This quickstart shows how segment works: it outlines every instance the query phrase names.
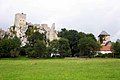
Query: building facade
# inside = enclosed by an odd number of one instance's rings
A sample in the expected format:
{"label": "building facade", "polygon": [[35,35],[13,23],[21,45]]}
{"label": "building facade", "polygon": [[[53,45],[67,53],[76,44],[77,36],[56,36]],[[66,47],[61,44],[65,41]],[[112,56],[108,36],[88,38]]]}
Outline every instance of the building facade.
{"label": "building facade", "polygon": [[111,46],[112,46],[110,38],[110,36],[106,31],[102,31],[98,37],[98,40],[101,45],[100,51],[99,52],[103,54],[105,54],[112,53]]}

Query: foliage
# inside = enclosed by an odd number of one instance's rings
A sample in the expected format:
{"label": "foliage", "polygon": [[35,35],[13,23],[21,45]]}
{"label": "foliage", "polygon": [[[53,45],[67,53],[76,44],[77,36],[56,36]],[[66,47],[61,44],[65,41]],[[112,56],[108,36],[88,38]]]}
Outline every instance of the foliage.
{"label": "foliage", "polygon": [[15,26],[11,26],[9,29],[10,32],[14,35],[16,35],[17,32],[15,30]]}
{"label": "foliage", "polygon": [[14,49],[10,51],[10,54],[12,58],[20,56],[19,55],[19,51],[16,49]]}
{"label": "foliage", "polygon": [[114,57],[120,57],[120,43],[118,42],[114,42],[116,43],[112,43],[112,47],[114,55]]}
{"label": "foliage", "polygon": [[79,47],[81,54],[86,55],[84,56],[88,56],[91,57],[89,56],[94,55],[95,51],[99,50],[100,46],[95,40],[90,37],[84,37],[86,38],[81,38],[79,41]]}
{"label": "foliage", "polygon": [[52,41],[51,41],[49,45],[49,49],[50,53],[58,53],[59,45],[59,44],[58,40],[54,40]]}
{"label": "foliage", "polygon": [[86,34],[86,37],[90,37],[95,41],[97,41],[95,37],[92,33],[88,33],[90,34]]}
{"label": "foliage", "polygon": [[113,54],[110,53],[106,54],[99,53],[94,57],[105,58],[113,58]]}
{"label": "foliage", "polygon": [[31,36],[28,37],[29,45],[33,46],[37,41],[38,40],[44,40],[44,34],[42,34],[37,31],[38,32],[34,32]]}
{"label": "foliage", "polygon": [[37,54],[38,52],[38,56],[43,57],[46,52],[46,46],[44,41],[39,40],[35,43],[34,47],[34,51],[35,50]]}
{"label": "foliage", "polygon": [[35,29],[34,26],[30,25],[29,24],[28,28],[25,33],[27,37],[31,36],[34,32]]}
{"label": "foliage", "polygon": [[[95,37],[92,33],[86,34],[83,32],[79,32],[79,33],[75,30],[66,30],[65,28],[60,30],[62,31],[58,33],[60,34],[59,35],[60,37],[68,39],[70,45],[71,53],[72,51],[72,56],[74,56],[78,54],[80,51],[80,53],[84,50],[82,49],[81,48],[82,46],[84,46],[83,47],[85,52],[83,53],[87,53],[91,51],[92,49],[92,54],[94,50],[95,52],[95,47],[97,49],[99,45],[97,42],[96,38]],[[94,43],[96,44],[92,45],[94,44],[90,44],[88,45],[87,43],[89,42],[89,40]],[[84,47],[86,45],[83,45],[82,44],[87,44],[86,47],[85,49]],[[86,42],[84,42],[84,38],[85,40]],[[87,49],[90,48],[90,50]],[[80,44],[81,46],[80,48]]]}
{"label": "foliage", "polygon": [[59,41],[58,39],[59,44],[59,48],[58,51],[61,55],[66,56],[71,53],[69,42],[67,39],[63,38],[62,37]]}
{"label": "foliage", "polygon": [[35,44],[32,46],[28,45],[26,46],[26,50],[28,57],[37,58],[44,57],[46,53],[46,47],[45,42],[41,40],[37,40]]}
{"label": "foliage", "polygon": [[[100,44],[97,41],[95,37],[92,33],[87,34],[83,32],[79,32],[76,30],[66,30],[65,28],[60,31],[58,35],[61,38],[58,40],[54,40],[50,42],[46,39],[46,35],[45,34],[41,34],[37,29],[38,28],[32,25],[29,25],[27,31],[25,33],[27,37],[28,42],[25,46],[21,47],[20,46],[21,42],[20,41],[16,36],[13,38],[9,38],[8,39],[9,35],[5,35],[4,39],[0,40],[0,56],[3,57],[16,57],[20,55],[25,55],[29,57],[37,58],[44,57],[49,57],[51,53],[58,54],[60,54],[61,57],[66,56],[86,56],[90,57],[96,54],[96,50],[97,52],[100,48]],[[113,43],[112,48],[113,46],[113,51],[115,55],[115,56],[119,57],[120,55],[120,43],[116,42],[117,43]],[[14,31],[15,26],[11,27],[11,31],[13,29]],[[100,55],[102,57],[107,55]],[[11,32],[14,33],[16,32]]]}
{"label": "foliage", "polygon": [[50,43],[51,53],[58,54],[58,53],[62,56],[60,57],[66,56],[71,53],[69,44],[68,40],[64,38],[60,38],[59,40],[54,40],[51,42]]}
{"label": "foliage", "polygon": [[[28,39],[29,43],[26,45],[26,51],[24,52],[27,52],[28,57],[39,58],[39,57],[43,57],[45,55],[46,51],[46,46],[45,39],[45,35],[40,33],[37,31],[34,32],[33,30],[34,30],[31,26],[26,33],[28,35]],[[29,32],[29,30],[30,30],[30,31]]]}
{"label": "foliage", "polygon": [[78,33],[79,35],[79,39],[86,37],[86,34],[84,32],[80,32]]}
{"label": "foliage", "polygon": [[77,31],[75,30],[69,30],[69,31],[64,28],[63,30],[62,28],[60,33],[59,31],[59,36],[63,38],[68,39],[70,45],[71,53],[72,51],[72,55],[73,57],[75,53],[79,53],[78,45],[79,39],[79,35]]}
{"label": "foliage", "polygon": [[[0,51],[1,57],[14,57],[18,56],[18,52],[17,51],[21,44],[21,43],[20,39],[15,36],[15,37],[11,39],[12,38],[8,38],[6,37],[0,41]],[[15,54],[15,52],[16,52],[16,53]]]}

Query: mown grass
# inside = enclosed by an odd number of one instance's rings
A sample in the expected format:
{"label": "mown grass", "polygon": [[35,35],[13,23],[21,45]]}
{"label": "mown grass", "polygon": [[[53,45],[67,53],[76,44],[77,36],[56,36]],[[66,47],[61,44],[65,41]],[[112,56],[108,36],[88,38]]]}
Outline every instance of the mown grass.
{"label": "mown grass", "polygon": [[0,62],[0,80],[120,80],[120,60],[118,59],[84,59],[33,59],[35,60],[31,59],[1,59]]}

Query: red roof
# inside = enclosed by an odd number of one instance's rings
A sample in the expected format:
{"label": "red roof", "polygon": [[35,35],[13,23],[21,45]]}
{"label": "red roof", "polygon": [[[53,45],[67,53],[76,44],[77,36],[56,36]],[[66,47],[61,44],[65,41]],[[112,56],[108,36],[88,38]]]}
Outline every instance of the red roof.
{"label": "red roof", "polygon": [[111,45],[106,45],[108,46],[103,45],[101,49],[100,47],[100,51],[111,51]]}

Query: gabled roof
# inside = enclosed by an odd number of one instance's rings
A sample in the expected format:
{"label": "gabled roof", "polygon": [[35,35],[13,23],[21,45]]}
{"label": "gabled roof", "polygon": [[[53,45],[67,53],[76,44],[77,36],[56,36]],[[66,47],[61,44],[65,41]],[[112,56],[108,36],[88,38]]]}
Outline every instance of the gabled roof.
{"label": "gabled roof", "polygon": [[100,49],[100,51],[111,51],[111,46],[109,45],[107,46],[102,46]]}
{"label": "gabled roof", "polygon": [[110,36],[106,31],[102,31],[98,37],[103,36]]}

